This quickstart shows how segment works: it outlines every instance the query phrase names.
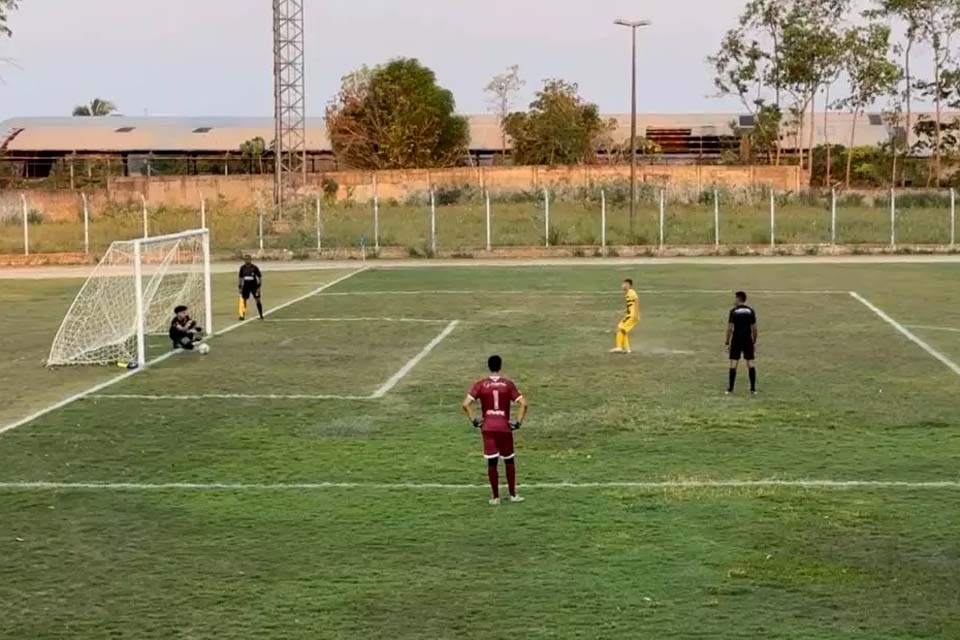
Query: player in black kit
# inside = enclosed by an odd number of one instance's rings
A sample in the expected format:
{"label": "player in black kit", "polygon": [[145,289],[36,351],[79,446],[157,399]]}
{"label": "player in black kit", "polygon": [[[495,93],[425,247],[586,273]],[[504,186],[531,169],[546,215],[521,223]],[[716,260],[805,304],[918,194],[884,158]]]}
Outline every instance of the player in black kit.
{"label": "player in black kit", "polygon": [[736,304],[729,314],[728,326],[726,334],[726,345],[729,349],[729,358],[730,362],[727,394],[733,393],[736,380],[739,362],[743,357],[747,363],[751,388],[751,394],[756,394],[756,384],[755,353],[758,333],[757,326],[757,318],[755,310],[746,304],[747,296],[745,292],[739,291],[735,293]]}
{"label": "player in black kit", "polygon": [[244,259],[244,264],[240,266],[238,287],[240,295],[238,310],[239,320],[245,320],[247,307],[247,302],[252,295],[255,300],[260,319],[263,320],[263,308],[261,298],[262,274],[258,267],[252,263],[252,259],[248,255]]}

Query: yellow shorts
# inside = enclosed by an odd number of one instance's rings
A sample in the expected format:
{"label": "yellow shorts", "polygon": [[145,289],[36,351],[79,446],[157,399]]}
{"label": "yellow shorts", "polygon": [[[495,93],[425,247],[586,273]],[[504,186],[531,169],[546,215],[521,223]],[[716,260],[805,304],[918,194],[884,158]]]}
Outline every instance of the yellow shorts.
{"label": "yellow shorts", "polygon": [[625,318],[618,325],[618,331],[622,331],[628,333],[632,332],[638,324],[638,319]]}

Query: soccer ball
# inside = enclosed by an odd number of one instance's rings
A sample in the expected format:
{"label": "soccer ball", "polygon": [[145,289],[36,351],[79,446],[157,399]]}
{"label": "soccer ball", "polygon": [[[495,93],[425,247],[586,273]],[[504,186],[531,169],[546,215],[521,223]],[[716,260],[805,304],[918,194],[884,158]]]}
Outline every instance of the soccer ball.
{"label": "soccer ball", "polygon": [[199,345],[198,344],[197,351],[202,355],[206,355],[210,352],[210,348],[208,344],[203,343]]}

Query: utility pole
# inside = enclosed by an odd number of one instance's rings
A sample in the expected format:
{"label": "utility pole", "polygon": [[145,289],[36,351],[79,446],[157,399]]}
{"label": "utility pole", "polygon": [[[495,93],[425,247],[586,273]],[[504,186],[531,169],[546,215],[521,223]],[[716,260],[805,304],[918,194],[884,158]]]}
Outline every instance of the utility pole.
{"label": "utility pole", "polygon": [[632,42],[631,59],[631,126],[630,145],[631,149],[630,168],[630,204],[629,227],[632,236],[635,227],[636,211],[636,158],[637,154],[636,143],[637,116],[636,69],[636,34],[637,28],[648,26],[652,23],[646,20],[629,20],[617,19],[613,24],[627,27],[631,29]]}

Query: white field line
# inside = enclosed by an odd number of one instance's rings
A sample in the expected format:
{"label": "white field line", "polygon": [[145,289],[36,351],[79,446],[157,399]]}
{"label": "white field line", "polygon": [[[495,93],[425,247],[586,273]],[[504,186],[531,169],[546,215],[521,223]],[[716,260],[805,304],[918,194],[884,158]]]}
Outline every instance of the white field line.
{"label": "white field line", "polygon": [[[163,491],[215,491],[248,492],[350,490],[464,491],[479,491],[489,487],[485,484],[474,484],[401,482],[391,483],[359,482],[268,483],[180,482],[158,483],[112,482],[0,482],[0,491],[123,491],[140,492]],[[536,482],[519,484],[520,488],[552,490],[593,490],[616,489],[661,490],[692,489],[772,489],[777,488],[843,490],[870,489],[893,490],[960,490],[960,480],[926,481],[842,480],[800,479],[794,480],[772,479],[756,480],[695,480],[649,481],[573,482]]]}
{"label": "white field line", "polygon": [[392,317],[315,317],[313,318],[284,318],[271,320],[274,323],[298,323],[321,322],[386,322],[409,323],[440,324],[446,324],[451,321],[447,319],[428,319],[424,318]]}
{"label": "white field line", "polygon": [[[575,291],[532,289],[526,290],[438,290],[362,291],[333,292],[322,294],[325,296],[381,296],[416,295],[539,295],[557,297],[615,296],[623,295],[617,291]],[[652,295],[660,294],[669,295],[702,294],[707,295],[718,294],[733,295],[734,291],[729,289],[637,289],[637,293]],[[834,290],[754,290],[747,292],[752,295],[847,295],[848,291]]]}
{"label": "white field line", "polygon": [[945,327],[924,325],[903,325],[906,327],[911,329],[915,329],[936,331],[951,332],[960,333],[960,328]]}
{"label": "white field line", "polygon": [[97,394],[88,396],[93,399],[118,399],[152,401],[175,400],[185,401],[194,400],[342,400],[365,401],[376,399],[373,395],[362,396],[323,394],[316,395],[306,394],[245,394],[223,393],[209,393],[205,394],[179,394],[163,395],[141,394]]}
{"label": "white field line", "polygon": [[371,397],[375,399],[381,398],[393,388],[422,360],[448,336],[455,330],[459,323],[458,319],[450,323],[416,355],[410,360],[397,372],[374,392]]}
{"label": "white field line", "polygon": [[[182,351],[171,350],[157,357],[146,366],[140,369],[126,372],[52,404],[19,420],[0,427],[0,435],[27,424],[47,414],[100,391],[126,379]],[[267,316],[314,296],[366,270],[369,267],[363,267],[323,285],[308,293],[271,308],[263,314]],[[237,322],[214,333],[212,337],[219,336],[230,332],[244,325],[244,322]]]}
{"label": "white field line", "polygon": [[908,329],[856,292],[852,291],[848,294],[860,302],[904,336],[919,346],[930,355],[939,361],[956,374],[960,376],[960,366],[932,347],[914,334]]}

